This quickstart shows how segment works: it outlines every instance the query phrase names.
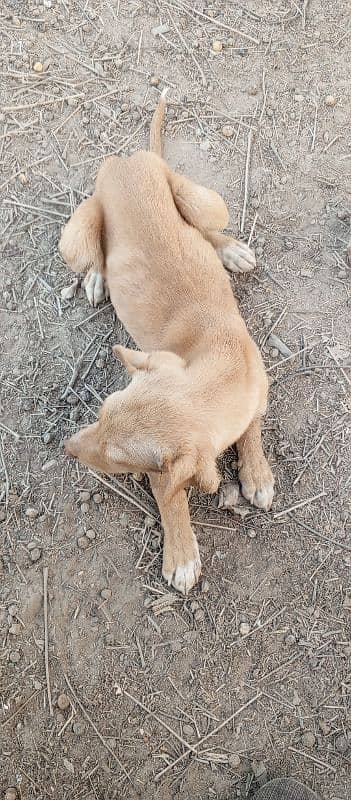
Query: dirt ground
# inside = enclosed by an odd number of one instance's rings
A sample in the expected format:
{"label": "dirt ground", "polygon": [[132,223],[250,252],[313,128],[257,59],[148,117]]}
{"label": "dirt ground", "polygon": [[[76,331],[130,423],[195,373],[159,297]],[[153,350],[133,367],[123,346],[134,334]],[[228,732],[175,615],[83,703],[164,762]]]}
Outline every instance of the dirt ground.
{"label": "dirt ground", "polygon": [[[351,692],[350,379],[350,270],[345,257],[350,228],[350,74],[351,40],[349,0],[197,1],[194,7],[183,0],[109,0],[21,2],[1,3],[1,292],[0,296],[1,354],[0,490],[1,548],[0,656],[1,662],[0,797],[108,800],[115,798],[206,800],[247,797],[268,777],[291,775],[303,779],[326,800],[348,800],[351,776]],[[202,583],[187,600],[168,590],[161,578],[161,530],[147,483],[132,475],[117,481],[95,475],[64,458],[62,439],[93,418],[103,398],[127,379],[110,355],[112,343],[129,341],[107,303],[96,312],[88,307],[82,288],[72,300],[60,294],[73,280],[56,251],[60,229],[73,210],[91,190],[98,167],[109,152],[127,154],[146,144],[152,110],[164,85],[170,86],[164,150],[170,164],[222,193],[230,206],[232,227],[256,248],[258,271],[232,281],[246,321],[261,349],[272,380],[264,443],[276,477],[276,497],[269,515],[243,504],[237,512],[218,508],[218,499],[192,494],[191,513],[199,537],[204,573]],[[236,479],[235,449],[222,458],[223,482]],[[52,698],[47,697],[46,657]]]}

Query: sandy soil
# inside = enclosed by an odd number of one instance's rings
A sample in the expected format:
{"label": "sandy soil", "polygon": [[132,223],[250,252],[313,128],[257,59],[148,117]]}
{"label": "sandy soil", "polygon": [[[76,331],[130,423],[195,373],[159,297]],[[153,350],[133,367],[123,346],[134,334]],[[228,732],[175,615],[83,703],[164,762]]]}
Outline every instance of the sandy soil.
{"label": "sandy soil", "polygon": [[[204,2],[121,0],[11,2],[1,4],[1,233],[0,322],[1,326],[0,517],[1,521],[0,652],[1,665],[0,788],[3,797],[103,800],[138,796],[146,800],[247,798],[267,776],[293,775],[302,778],[326,800],[348,800],[351,780],[350,671],[351,655],[350,416],[350,270],[345,257],[350,225],[350,9],[348,0]],[[276,478],[276,499],[269,515],[241,504],[238,513],[218,507],[218,498],[192,495],[191,512],[199,537],[205,576],[199,588],[185,600],[166,588],[160,577],[161,530],[147,483],[134,477],[104,481],[65,459],[61,441],[80,425],[93,420],[102,399],[127,378],[110,355],[112,343],[129,340],[107,304],[94,313],[80,288],[73,300],[62,299],[61,291],[73,281],[56,250],[60,229],[82,198],[91,191],[98,167],[107,153],[129,153],[146,144],[151,112],[164,85],[171,87],[165,134],[165,154],[171,165],[223,193],[231,210],[232,228],[256,248],[258,271],[232,282],[253,337],[260,344],[272,382],[264,439]],[[223,482],[236,479],[236,452],[222,458]],[[45,667],[46,655],[51,688],[50,704]],[[247,208],[243,218],[247,166]],[[250,130],[253,144],[247,159]]]}

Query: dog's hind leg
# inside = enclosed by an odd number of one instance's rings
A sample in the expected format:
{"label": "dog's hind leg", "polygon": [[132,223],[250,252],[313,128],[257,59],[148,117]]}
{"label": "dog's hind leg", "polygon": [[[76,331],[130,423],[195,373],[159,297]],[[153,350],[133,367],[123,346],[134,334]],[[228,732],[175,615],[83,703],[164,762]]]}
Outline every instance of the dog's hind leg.
{"label": "dog's hind leg", "polygon": [[96,197],[92,196],[80,204],[63,230],[59,244],[59,250],[64,260],[73,271],[85,274],[84,284],[89,303],[95,307],[107,297],[103,275],[104,269],[104,257],[102,247],[103,214],[101,206]]}
{"label": "dog's hind leg", "polygon": [[183,218],[191,225],[201,231],[205,239],[212,244],[224,266],[233,272],[247,272],[253,269],[256,264],[254,253],[245,243],[236,240],[235,238],[221,232],[227,226],[229,219],[228,209],[223,199],[214,191],[197,184],[182,175],[169,171],[168,178],[175,204]]}

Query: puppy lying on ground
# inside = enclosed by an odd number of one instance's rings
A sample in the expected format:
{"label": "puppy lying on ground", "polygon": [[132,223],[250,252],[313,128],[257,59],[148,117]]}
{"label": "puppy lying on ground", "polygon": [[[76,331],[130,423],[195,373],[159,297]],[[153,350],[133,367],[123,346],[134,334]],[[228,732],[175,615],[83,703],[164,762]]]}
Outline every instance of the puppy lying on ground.
{"label": "puppy lying on ground", "polygon": [[233,272],[246,272],[255,266],[254,255],[246,245],[220,232],[228,225],[228,211],[220,195],[172,171],[161,157],[160,131],[166,102],[162,96],[153,118],[150,135],[151,152],[140,151],[128,158],[110,157],[99,170],[94,194],[80,205],[64,229],[58,246],[63,257],[74,272],[86,272],[85,289],[92,306],[104,299],[106,285],[116,313],[141,350],[131,350],[118,345],[112,349],[133,378],[126,389],[111,394],[102,405],[98,421],[76,433],[66,444],[67,452],[86,465],[110,474],[146,472],[160,511],[164,532],[163,577],[182,593],[187,593],[200,577],[201,565],[197,541],[190,522],[186,488],[192,484],[207,492],[216,492],[220,481],[215,460],[229,446],[236,442],[239,456],[239,474],[243,495],[259,508],[268,510],[272,504],[274,479],[261,447],[261,420],[267,404],[267,378],[258,348],[250,337],[238,309],[224,265]]}

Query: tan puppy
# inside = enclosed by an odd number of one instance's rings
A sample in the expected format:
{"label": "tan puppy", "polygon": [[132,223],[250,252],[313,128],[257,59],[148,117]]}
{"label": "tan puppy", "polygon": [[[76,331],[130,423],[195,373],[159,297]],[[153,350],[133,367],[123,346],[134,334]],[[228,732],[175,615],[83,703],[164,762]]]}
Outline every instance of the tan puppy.
{"label": "tan puppy", "polygon": [[104,299],[106,283],[116,313],[143,352],[116,346],[113,351],[133,377],[128,387],[109,396],[103,404],[97,422],[81,430],[67,442],[67,451],[84,464],[111,474],[147,472],[160,512],[164,530],[163,577],[182,593],[187,593],[200,577],[201,565],[197,541],[191,526],[185,488],[192,484],[207,492],[216,492],[220,481],[215,460],[229,446],[236,442],[239,455],[239,474],[243,495],[258,507],[268,510],[272,504],[274,480],[261,445],[261,419],[267,404],[267,378],[258,348],[250,337],[233,296],[230,281],[223,265],[236,272],[249,271],[256,263],[250,248],[221,232],[228,224],[228,210],[219,195],[172,171],[160,156],[160,131],[165,102],[162,96],[151,125],[151,152],[139,152],[128,158],[110,157],[99,170],[94,195],[80,205],[64,229],[59,246],[63,258],[74,271],[87,272],[85,287],[91,305]]}

